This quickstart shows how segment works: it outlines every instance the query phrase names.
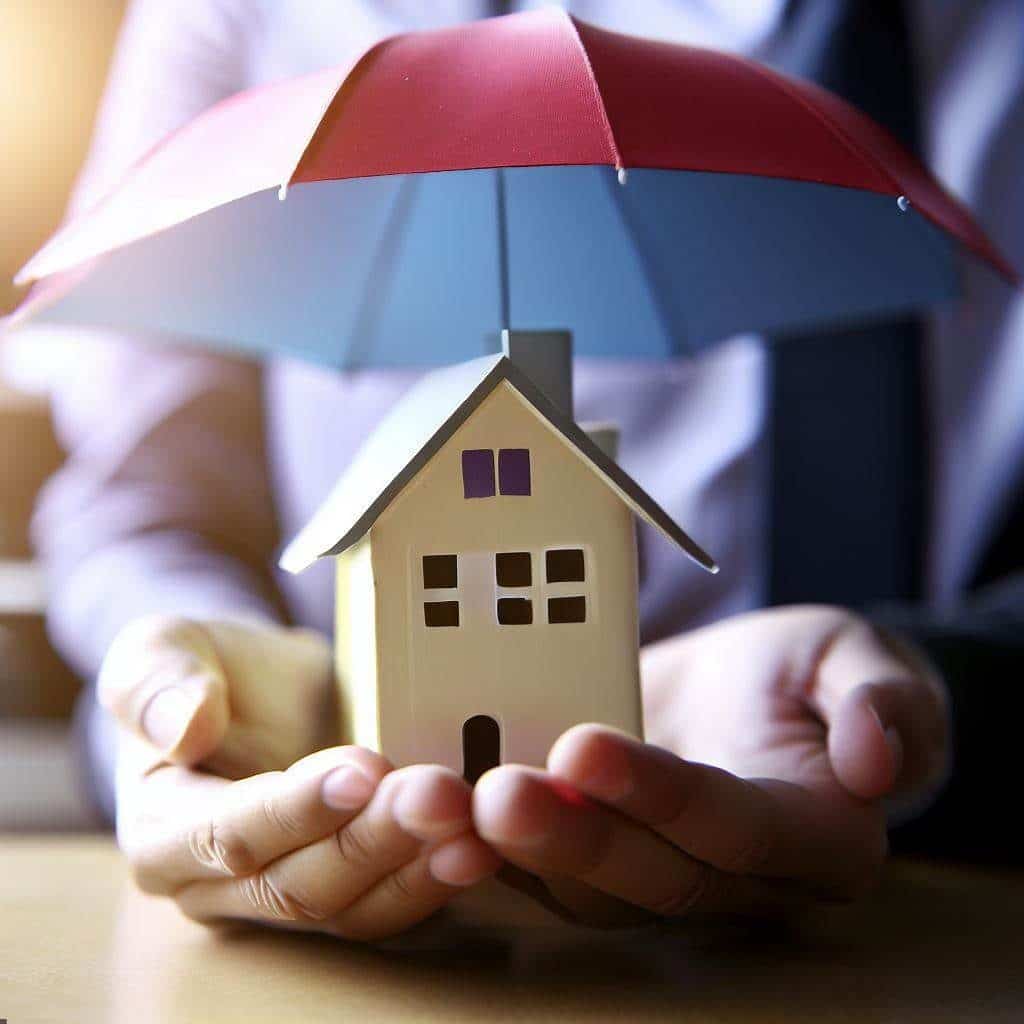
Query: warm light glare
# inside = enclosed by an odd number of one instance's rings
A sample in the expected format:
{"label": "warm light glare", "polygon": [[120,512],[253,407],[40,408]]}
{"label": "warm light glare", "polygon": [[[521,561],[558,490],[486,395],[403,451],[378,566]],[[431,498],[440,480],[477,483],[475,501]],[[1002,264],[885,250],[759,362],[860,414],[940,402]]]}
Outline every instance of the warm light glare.
{"label": "warm light glare", "polygon": [[59,223],[73,179],[85,154],[97,101],[123,5],[122,0],[5,0],[0,4],[3,26],[0,36],[0,133],[3,139],[0,176],[0,312],[9,308],[16,299],[11,277]]}

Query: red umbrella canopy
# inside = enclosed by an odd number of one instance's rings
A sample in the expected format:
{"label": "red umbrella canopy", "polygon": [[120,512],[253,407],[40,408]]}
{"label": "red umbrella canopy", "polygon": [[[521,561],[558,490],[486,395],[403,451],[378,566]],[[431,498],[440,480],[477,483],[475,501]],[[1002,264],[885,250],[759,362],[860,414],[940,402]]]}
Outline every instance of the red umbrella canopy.
{"label": "red umbrella canopy", "polygon": [[551,165],[609,165],[617,169],[654,168],[746,174],[822,183],[905,197],[921,213],[1011,280],[1015,275],[966,210],[880,126],[827,91],[734,55],[627,36],[596,28],[553,8],[432,31],[403,34],[380,41],[355,63],[237,95],[217,105],[155,147],[99,207],[60,231],[19,274],[19,282],[41,278],[255,191],[304,182],[450,170]]}

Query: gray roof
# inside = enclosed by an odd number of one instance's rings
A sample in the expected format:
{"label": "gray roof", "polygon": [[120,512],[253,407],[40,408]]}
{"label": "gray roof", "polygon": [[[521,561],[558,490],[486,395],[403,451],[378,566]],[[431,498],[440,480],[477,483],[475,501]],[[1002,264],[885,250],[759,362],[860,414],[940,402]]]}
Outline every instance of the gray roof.
{"label": "gray roof", "polygon": [[569,441],[578,454],[637,515],[660,530],[703,568],[717,573],[717,565],[653,499],[574,422],[565,416],[510,359],[503,355],[493,355],[447,367],[426,375],[400,400],[365,443],[314,517],[283,551],[279,565],[291,573],[299,573],[320,557],[341,553],[362,538],[410,480],[418,473],[502,380],[514,387],[540,414]]}

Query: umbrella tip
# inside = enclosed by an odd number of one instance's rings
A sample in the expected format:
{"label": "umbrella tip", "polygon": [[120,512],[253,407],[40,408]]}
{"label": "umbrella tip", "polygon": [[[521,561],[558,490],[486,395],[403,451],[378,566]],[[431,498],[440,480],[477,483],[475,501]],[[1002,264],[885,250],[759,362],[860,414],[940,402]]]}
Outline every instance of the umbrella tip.
{"label": "umbrella tip", "polygon": [[626,185],[628,178],[628,174],[626,168],[622,167],[617,167],[617,180],[620,185]]}
{"label": "umbrella tip", "polygon": [[287,198],[288,188],[288,183],[286,182],[280,185],[278,191],[278,199],[283,202]]}
{"label": "umbrella tip", "polygon": [[898,209],[902,212],[907,212],[911,205],[909,200],[904,194],[897,197],[897,203]]}

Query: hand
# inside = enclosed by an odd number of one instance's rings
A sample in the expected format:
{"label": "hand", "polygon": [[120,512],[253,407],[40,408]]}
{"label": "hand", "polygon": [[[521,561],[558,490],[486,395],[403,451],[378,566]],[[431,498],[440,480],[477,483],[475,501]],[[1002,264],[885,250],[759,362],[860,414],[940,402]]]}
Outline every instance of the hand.
{"label": "hand", "polygon": [[546,879],[566,904],[583,916],[608,915],[608,898],[656,914],[674,916],[695,911],[776,912],[813,901],[853,899],[870,885],[887,852],[883,798],[922,800],[944,779],[948,757],[947,716],[944,689],[921,657],[842,609],[796,606],[745,615],[645,649],[642,666],[648,745],[603,726],[585,725],[569,730],[552,746],[546,772],[508,764],[483,775],[473,794],[476,830],[507,860]]}
{"label": "hand", "polygon": [[334,732],[330,649],[317,634],[265,624],[220,623],[158,618],[135,622],[114,641],[101,670],[98,696],[120,725],[117,796],[118,837],[142,889],[173,898],[186,915],[204,923],[242,919],[366,940],[388,937],[425,919],[462,889],[495,872],[499,859],[472,831],[469,786],[453,772],[439,766],[412,766],[395,771],[383,757],[363,748],[344,746],[312,751]]}

